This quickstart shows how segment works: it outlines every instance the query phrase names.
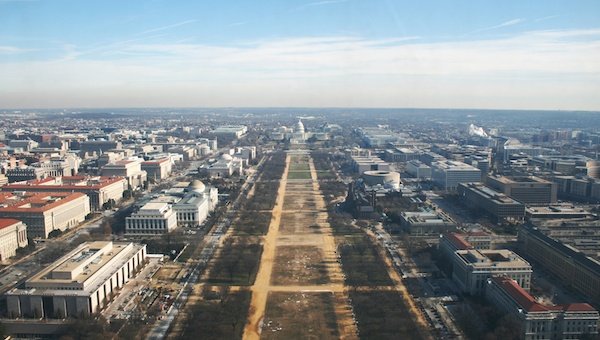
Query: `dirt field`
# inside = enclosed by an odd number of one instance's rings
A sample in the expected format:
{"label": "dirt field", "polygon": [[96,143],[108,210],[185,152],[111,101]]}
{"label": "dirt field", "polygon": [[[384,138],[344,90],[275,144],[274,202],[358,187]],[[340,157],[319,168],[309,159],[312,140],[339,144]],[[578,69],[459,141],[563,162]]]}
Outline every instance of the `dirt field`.
{"label": "dirt field", "polygon": [[316,202],[315,198],[308,196],[308,198],[306,194],[291,194],[286,196],[284,203],[283,210],[300,210],[304,211],[309,210],[316,210]]}
{"label": "dirt field", "polygon": [[[325,205],[316,181],[317,176],[309,156],[293,154],[288,156],[286,168],[273,214],[273,220],[265,239],[265,248],[253,292],[249,320],[244,333],[244,339],[356,339],[356,330],[348,304],[347,294],[344,290],[343,278],[335,249],[335,244],[331,229],[328,223]],[[301,172],[306,179],[297,179]]]}
{"label": "dirt field", "polygon": [[261,339],[339,339],[339,334],[337,324],[337,320],[334,308],[334,298],[332,293],[306,293],[299,292],[295,293],[270,293],[269,296]]}
{"label": "dirt field", "polygon": [[311,246],[278,246],[276,250],[276,259],[271,279],[271,285],[312,285],[325,284],[330,282],[326,265],[323,260],[322,252],[319,247]]}
{"label": "dirt field", "polygon": [[303,213],[301,212],[291,212],[289,213],[283,213],[282,216],[280,228],[280,234],[286,235],[287,234],[301,234],[310,233],[308,234],[321,233],[322,228],[327,221],[326,215],[322,218],[318,218],[314,212]]}

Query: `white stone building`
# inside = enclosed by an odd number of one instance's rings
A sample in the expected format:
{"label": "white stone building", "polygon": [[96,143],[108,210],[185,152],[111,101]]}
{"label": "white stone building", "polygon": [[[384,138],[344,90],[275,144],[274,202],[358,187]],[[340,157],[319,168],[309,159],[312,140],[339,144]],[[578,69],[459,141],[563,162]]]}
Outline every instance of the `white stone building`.
{"label": "white stone building", "polygon": [[532,269],[529,263],[513,252],[505,249],[495,250],[484,250],[469,249],[465,250],[459,250],[454,253],[453,264],[453,278],[457,285],[463,292],[475,295],[484,293],[488,278],[495,276],[504,275],[517,281],[521,287],[528,291],[530,288]]}
{"label": "white stone building", "polygon": [[215,188],[207,187],[201,182],[195,179],[188,188],[188,192],[181,200],[174,204],[173,209],[176,214],[178,226],[197,226],[203,223],[204,221],[217,205],[218,199],[218,190]]}
{"label": "white stone building", "polygon": [[172,205],[167,202],[160,202],[152,201],[147,203],[129,217],[126,217],[126,233],[134,235],[151,235],[168,233],[177,227],[177,220],[176,215],[173,210]]}
{"label": "white stone building", "polygon": [[4,262],[11,257],[15,256],[17,249],[28,245],[26,225],[19,220],[11,219],[0,219],[0,262]]}
{"label": "white stone building", "polygon": [[11,218],[19,220],[23,222],[27,225],[27,232],[32,237],[47,238],[50,232],[54,230],[62,231],[75,226],[84,221],[86,216],[90,213],[90,200],[88,196],[82,193],[72,192],[64,192],[60,193],[1,193],[0,198],[0,218]]}
{"label": "white stone building", "polygon": [[504,276],[489,278],[486,283],[486,297],[497,309],[514,317],[519,321],[520,327],[521,339],[527,340],[544,339],[580,339],[584,334],[596,339],[598,332],[599,312],[587,303],[574,303],[562,305],[545,305],[538,302],[513,279]]}
{"label": "white stone building", "polygon": [[122,160],[112,163],[110,163],[104,166],[101,171],[102,176],[118,176],[126,178],[128,185],[131,189],[135,189],[143,187],[147,179],[147,173],[141,169],[142,160],[138,159],[130,159],[126,160]]}
{"label": "white stone building", "polygon": [[109,304],[113,296],[144,266],[146,257],[146,245],[130,243],[114,243],[110,241],[99,241],[83,243],[75,249],[59,259],[27,280],[23,289],[14,288],[6,294],[8,314],[10,318],[63,318],[72,316],[79,317],[94,314]]}
{"label": "white stone building", "polygon": [[481,171],[473,166],[457,161],[445,160],[443,161],[436,161],[431,164],[432,178],[436,185],[442,189],[448,191],[453,191],[457,189],[459,183],[477,182],[481,181]]}

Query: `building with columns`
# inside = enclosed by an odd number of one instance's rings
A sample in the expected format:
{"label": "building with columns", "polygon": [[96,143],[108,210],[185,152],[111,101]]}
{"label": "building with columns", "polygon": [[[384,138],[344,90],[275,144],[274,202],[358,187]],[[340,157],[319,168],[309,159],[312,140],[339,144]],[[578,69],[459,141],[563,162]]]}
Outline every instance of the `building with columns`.
{"label": "building with columns", "polygon": [[127,234],[136,234],[151,235],[168,233],[177,227],[177,218],[175,213],[174,213],[172,205],[167,202],[150,201],[152,202],[147,203],[129,217],[126,217],[126,228],[125,230]]}
{"label": "building with columns", "polygon": [[8,315],[12,318],[64,318],[72,316],[82,317],[96,313],[108,305],[116,293],[144,266],[146,257],[146,245],[122,242],[102,241],[84,243],[36,274],[25,282],[25,288],[14,288],[6,294]]}

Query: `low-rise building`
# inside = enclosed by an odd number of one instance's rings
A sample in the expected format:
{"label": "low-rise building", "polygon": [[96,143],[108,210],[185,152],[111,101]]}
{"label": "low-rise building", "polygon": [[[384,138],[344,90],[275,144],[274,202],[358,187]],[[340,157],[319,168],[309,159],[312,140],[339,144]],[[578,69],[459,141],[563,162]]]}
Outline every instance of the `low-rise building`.
{"label": "low-rise building", "polygon": [[109,304],[111,300],[126,283],[144,266],[146,258],[146,245],[130,243],[105,241],[84,243],[27,280],[23,289],[16,288],[6,293],[8,314],[12,318],[59,318],[88,316],[96,313]]}
{"label": "low-rise building", "polygon": [[28,245],[26,225],[22,222],[18,220],[0,218],[0,262],[4,262],[11,257],[15,256],[17,249]]}
{"label": "low-rise building", "polygon": [[390,171],[390,165],[386,162],[375,156],[370,156],[366,157],[360,156],[352,156],[352,161],[354,166],[354,170],[359,174],[363,175],[362,174],[367,171]]}
{"label": "low-rise building", "polygon": [[525,213],[525,205],[513,199],[478,182],[470,183],[458,183],[458,194],[465,205],[472,209],[484,211],[491,215],[498,220],[508,219],[509,220],[523,220]]}
{"label": "low-rise building", "polygon": [[595,260],[574,248],[546,235],[535,227],[527,225],[523,225],[519,230],[518,236],[519,246],[529,258],[537,262],[554,275],[558,277],[564,285],[570,286],[585,296],[591,303],[600,304],[600,262]]}
{"label": "low-rise building", "polygon": [[521,338],[525,340],[544,339],[579,339],[583,334],[594,337],[598,335],[598,328],[599,312],[587,303],[574,303],[563,305],[545,305],[538,302],[513,279],[503,276],[488,278],[485,292],[486,298],[498,309],[513,316],[519,321]]}
{"label": "low-rise building", "polygon": [[215,128],[212,132],[212,134],[218,137],[218,136],[231,137],[238,138],[244,135],[248,130],[247,126],[241,125],[226,125],[228,126],[223,126]]}
{"label": "low-rise building", "polygon": [[442,216],[433,211],[421,211],[419,212],[402,212],[400,216],[400,223],[403,229],[414,236],[425,235],[434,235],[450,231],[455,229],[454,224]]}
{"label": "low-rise building", "polygon": [[172,164],[170,158],[156,159],[158,160],[146,161],[142,162],[141,169],[147,173],[147,178],[157,181],[166,178],[170,175],[172,168]]}
{"label": "low-rise building", "polygon": [[489,175],[486,179],[486,184],[491,187],[520,202],[530,205],[531,204],[548,204],[555,203],[557,199],[557,184],[534,176],[522,177],[509,177],[497,175]]}
{"label": "low-rise building", "polygon": [[483,294],[486,287],[487,279],[494,276],[505,275],[517,281],[521,287],[528,291],[530,287],[532,269],[529,263],[513,252],[505,249],[493,250],[482,250],[468,249],[466,250],[458,250],[454,253],[453,264],[453,279],[462,291],[474,295],[479,294]]}
{"label": "low-rise building", "polygon": [[102,176],[110,176],[108,177],[117,176],[122,177],[126,179],[129,188],[132,189],[142,188],[145,184],[147,180],[147,173],[141,169],[142,161],[138,159],[130,159],[126,160],[122,160],[112,163],[105,165],[101,170]]}
{"label": "low-rise building", "polygon": [[7,169],[6,173],[6,177],[8,178],[9,183],[32,180],[38,180],[42,179],[46,177],[46,172],[43,168],[28,166],[18,166],[20,167],[11,168]]}
{"label": "low-rise building", "polygon": [[166,202],[159,202],[151,201],[143,206],[136,212],[133,213],[130,217],[126,217],[126,233],[134,235],[152,235],[168,233],[177,227],[177,218],[170,203]]}
{"label": "low-rise building", "polygon": [[483,250],[491,250],[492,238],[490,234],[483,232],[477,232],[461,233],[452,232],[448,233],[445,233],[440,236],[439,249],[445,258],[452,259],[456,250],[466,250],[470,249]]}
{"label": "low-rise building", "polygon": [[14,183],[1,187],[0,190],[4,192],[17,192],[21,191],[34,192],[78,192],[86,194],[90,199],[90,210],[97,211],[102,209],[104,204],[110,201],[118,202],[122,197],[127,184],[126,180],[121,177],[89,176],[65,176],[63,177],[52,177],[41,180],[34,180],[23,183]]}
{"label": "low-rise building", "polygon": [[87,141],[82,141],[80,144],[80,151],[82,156],[86,154],[90,155],[95,153],[100,154],[109,150],[116,149],[121,149],[122,145],[120,141],[100,140],[89,140]]}
{"label": "low-rise building", "polygon": [[11,218],[19,220],[23,222],[27,225],[27,232],[32,237],[47,238],[50,232],[57,230],[62,231],[75,226],[84,221],[86,216],[90,213],[90,208],[89,197],[82,193],[64,193],[0,193],[0,218]]}

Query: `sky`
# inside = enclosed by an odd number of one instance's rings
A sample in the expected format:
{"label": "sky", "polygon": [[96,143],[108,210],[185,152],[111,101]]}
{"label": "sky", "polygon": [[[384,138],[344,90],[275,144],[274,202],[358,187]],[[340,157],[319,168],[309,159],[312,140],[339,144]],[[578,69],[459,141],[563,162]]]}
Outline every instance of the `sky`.
{"label": "sky", "polygon": [[499,1],[479,0],[413,1],[373,0],[251,0],[247,1],[107,0],[0,0],[0,108],[182,107],[377,107],[600,110],[600,1],[508,0]]}

